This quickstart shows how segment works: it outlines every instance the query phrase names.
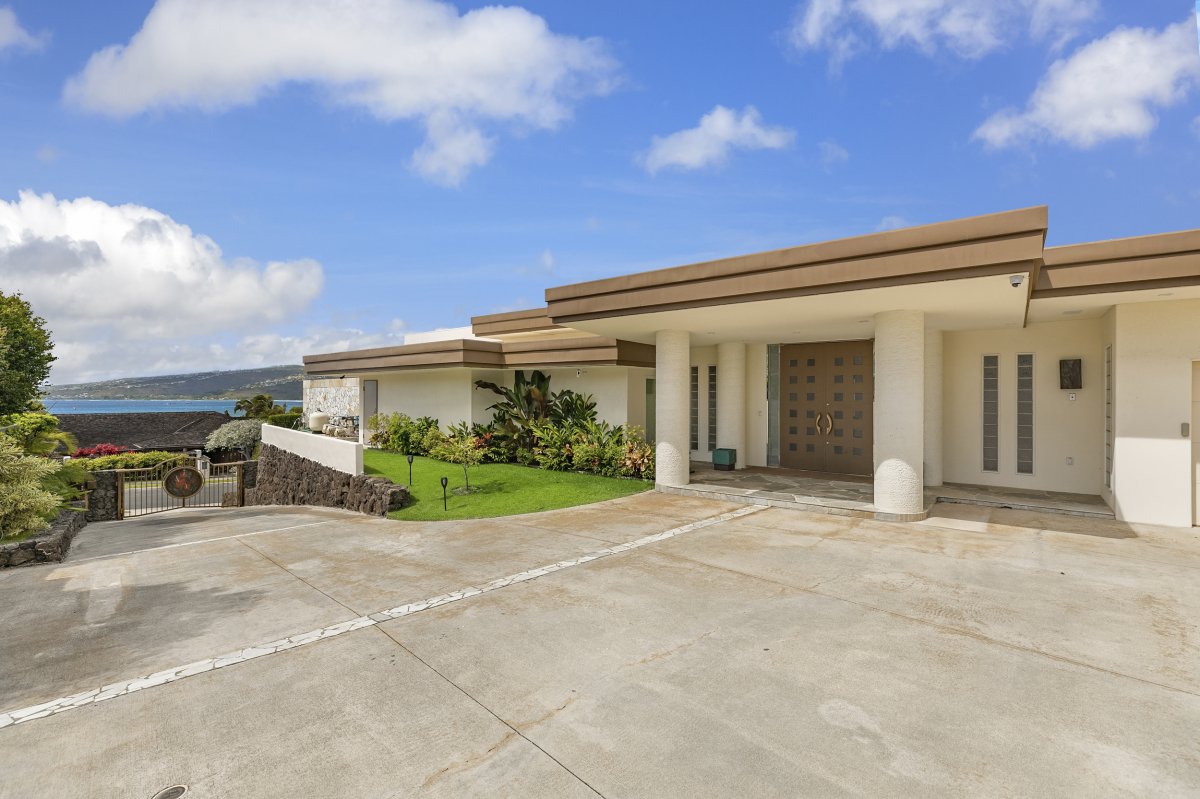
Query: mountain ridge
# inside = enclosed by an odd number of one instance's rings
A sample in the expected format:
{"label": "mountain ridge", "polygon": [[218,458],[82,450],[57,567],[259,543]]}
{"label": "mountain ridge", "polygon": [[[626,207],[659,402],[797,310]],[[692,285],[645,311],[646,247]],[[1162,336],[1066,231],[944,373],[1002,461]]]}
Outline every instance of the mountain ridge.
{"label": "mountain ridge", "polygon": [[249,369],[212,371],[140,377],[124,377],[110,380],[48,386],[47,397],[54,399],[111,399],[115,400],[164,399],[238,399],[259,394],[270,394],[275,400],[300,400],[302,395],[303,366],[284,365]]}

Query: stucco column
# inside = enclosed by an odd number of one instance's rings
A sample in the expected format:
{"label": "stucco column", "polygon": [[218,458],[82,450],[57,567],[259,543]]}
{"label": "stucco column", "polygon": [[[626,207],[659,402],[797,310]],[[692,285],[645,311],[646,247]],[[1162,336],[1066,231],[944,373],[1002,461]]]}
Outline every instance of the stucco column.
{"label": "stucco column", "polygon": [[943,332],[939,330],[926,330],[925,340],[924,453],[924,484],[928,486],[939,486],[943,484]]}
{"label": "stucco column", "polygon": [[746,344],[741,342],[718,343],[717,352],[717,447],[736,449],[738,458],[737,469],[745,468],[747,459],[745,401],[746,367]]}
{"label": "stucco column", "polygon": [[739,464],[746,466],[766,466],[767,432],[767,345],[763,343],[748,343],[746,347],[746,381],[743,392],[745,407],[745,439],[746,451],[745,455],[739,454]]}
{"label": "stucco column", "polygon": [[680,487],[689,484],[690,356],[690,335],[688,331],[666,330],[656,332],[656,485]]}
{"label": "stucco column", "polygon": [[925,357],[924,313],[919,311],[889,311],[875,315],[874,503],[881,512],[896,514],[917,514],[923,511],[923,494]]}

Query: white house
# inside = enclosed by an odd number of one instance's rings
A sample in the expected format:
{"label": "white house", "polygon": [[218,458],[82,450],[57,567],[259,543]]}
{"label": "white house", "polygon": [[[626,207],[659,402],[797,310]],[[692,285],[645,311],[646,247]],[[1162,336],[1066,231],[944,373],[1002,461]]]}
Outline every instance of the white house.
{"label": "white house", "polygon": [[452,421],[487,421],[492,395],[471,389],[474,380],[507,381],[515,368],[541,368],[552,373],[553,386],[593,393],[604,419],[648,427],[657,442],[657,482],[672,488],[689,484],[689,461],[706,459],[714,447],[737,449],[739,465],[873,477],[875,507],[901,517],[922,512],[924,487],[952,483],[1100,495],[1122,520],[1178,526],[1200,523],[1200,230],[1046,248],[1047,208],[1036,207],[547,289],[545,308],[475,318],[472,337],[305,357],[307,372],[355,376],[363,381],[362,413],[395,410]]}

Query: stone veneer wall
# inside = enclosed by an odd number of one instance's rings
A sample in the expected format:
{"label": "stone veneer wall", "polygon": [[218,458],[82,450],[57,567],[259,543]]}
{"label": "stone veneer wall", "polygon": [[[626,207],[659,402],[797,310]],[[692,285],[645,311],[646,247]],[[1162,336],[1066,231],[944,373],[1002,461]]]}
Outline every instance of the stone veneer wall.
{"label": "stone veneer wall", "polygon": [[87,500],[86,521],[91,522],[117,520],[117,475],[115,471],[96,471],[91,473],[94,486],[89,492]]}
{"label": "stone veneer wall", "polygon": [[359,416],[360,387],[358,378],[324,378],[322,379],[305,379],[303,385],[303,406],[305,414],[323,412],[333,416]]}
{"label": "stone veneer wall", "polygon": [[325,466],[269,444],[262,444],[259,456],[255,488],[246,490],[246,505],[302,505],[341,508],[370,515],[383,516],[406,505],[409,497],[408,488],[393,483],[385,478],[362,475],[354,476]]}
{"label": "stone veneer wall", "polygon": [[86,515],[79,510],[66,509],[60,512],[47,531],[22,541],[0,545],[0,568],[48,562],[60,562],[65,558],[74,537],[87,523]]}

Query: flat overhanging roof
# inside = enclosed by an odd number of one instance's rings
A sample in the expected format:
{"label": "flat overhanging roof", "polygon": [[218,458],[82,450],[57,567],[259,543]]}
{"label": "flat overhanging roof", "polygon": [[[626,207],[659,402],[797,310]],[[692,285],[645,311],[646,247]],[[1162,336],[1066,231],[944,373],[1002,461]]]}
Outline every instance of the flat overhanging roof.
{"label": "flat overhanging roof", "polygon": [[1045,205],[1019,210],[635,274],[547,289],[548,316],[556,323],[595,332],[594,326],[578,323],[609,318],[827,294],[1025,272],[1035,280],[1041,266],[1048,216]]}
{"label": "flat overhanging roof", "polygon": [[463,339],[304,356],[305,375],[358,374],[378,372],[452,368],[526,368],[584,365],[598,366],[603,365],[654,367],[654,347],[634,342],[594,336],[556,338],[532,341],[503,342]]}

